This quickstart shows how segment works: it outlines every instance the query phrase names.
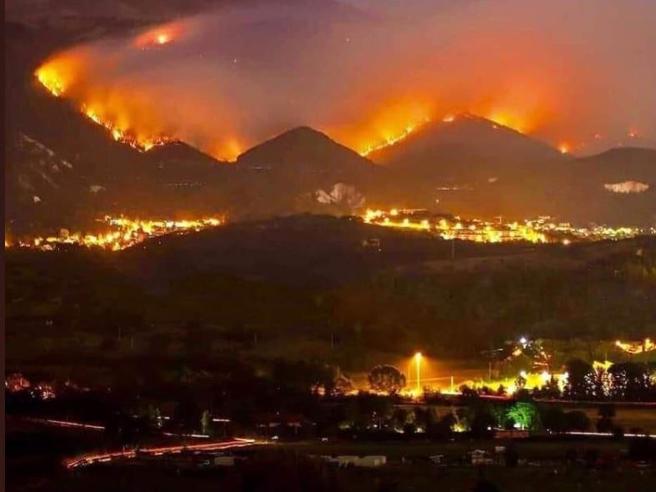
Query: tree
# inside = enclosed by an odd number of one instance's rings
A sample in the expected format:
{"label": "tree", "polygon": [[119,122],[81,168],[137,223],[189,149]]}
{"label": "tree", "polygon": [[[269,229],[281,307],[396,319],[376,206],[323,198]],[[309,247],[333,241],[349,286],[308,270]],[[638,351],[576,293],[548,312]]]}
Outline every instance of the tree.
{"label": "tree", "polygon": [[558,381],[553,375],[541,389],[539,393],[542,397],[544,397],[552,399],[556,399],[561,397],[561,393]]}
{"label": "tree", "polygon": [[642,364],[629,362],[615,364],[608,369],[608,373],[610,381],[610,396],[615,400],[642,401],[648,399],[653,386],[651,382],[650,373],[646,364]]}
{"label": "tree", "polygon": [[354,387],[353,383],[346,375],[340,374],[335,378],[334,385],[332,392],[332,396],[344,396],[353,391]]}
{"label": "tree", "polygon": [[533,403],[527,402],[515,402],[506,412],[506,418],[511,421],[514,427],[523,430],[537,430],[540,425],[540,420],[537,408]]}
{"label": "tree", "polygon": [[564,392],[566,397],[579,400],[592,398],[594,391],[593,385],[594,379],[594,369],[590,364],[580,359],[573,359],[567,362],[566,367],[568,375],[567,381]]}
{"label": "tree", "polygon": [[392,395],[397,393],[406,385],[406,377],[396,368],[389,365],[380,365],[373,368],[369,374],[368,378],[370,386],[374,391],[382,392]]}

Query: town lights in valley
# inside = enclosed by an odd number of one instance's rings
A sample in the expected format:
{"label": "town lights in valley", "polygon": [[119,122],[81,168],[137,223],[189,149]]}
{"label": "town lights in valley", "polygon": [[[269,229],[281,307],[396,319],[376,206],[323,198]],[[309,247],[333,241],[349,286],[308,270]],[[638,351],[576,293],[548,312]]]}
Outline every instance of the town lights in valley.
{"label": "town lights in valley", "polygon": [[454,239],[484,243],[495,243],[521,241],[536,243],[554,243],[559,242],[564,245],[570,245],[572,241],[620,240],[643,235],[656,235],[656,228],[612,227],[597,225],[589,227],[575,227],[568,223],[553,222],[549,217],[508,222],[475,218],[466,219],[458,217],[435,215],[424,209],[406,209],[376,210],[368,209],[361,217],[365,223],[387,227],[427,232],[448,240]]}
{"label": "town lights in valley", "polygon": [[147,239],[168,234],[182,234],[219,226],[225,223],[225,219],[221,217],[208,217],[197,219],[173,220],[146,220],[107,216],[101,221],[108,227],[108,231],[97,234],[91,234],[71,233],[64,229],[57,235],[27,239],[23,239],[11,244],[11,247],[29,248],[48,251],[67,245],[72,245],[116,251],[126,249]]}

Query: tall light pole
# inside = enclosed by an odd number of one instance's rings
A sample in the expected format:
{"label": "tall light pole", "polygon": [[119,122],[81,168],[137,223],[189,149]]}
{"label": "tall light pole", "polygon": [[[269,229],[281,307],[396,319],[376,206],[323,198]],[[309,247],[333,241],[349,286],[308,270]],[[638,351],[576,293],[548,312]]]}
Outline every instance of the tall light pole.
{"label": "tall light pole", "polygon": [[420,381],[421,373],[421,366],[422,356],[421,352],[416,352],[414,356],[415,364],[416,368],[417,388],[417,395],[418,397],[421,393],[421,379]]}

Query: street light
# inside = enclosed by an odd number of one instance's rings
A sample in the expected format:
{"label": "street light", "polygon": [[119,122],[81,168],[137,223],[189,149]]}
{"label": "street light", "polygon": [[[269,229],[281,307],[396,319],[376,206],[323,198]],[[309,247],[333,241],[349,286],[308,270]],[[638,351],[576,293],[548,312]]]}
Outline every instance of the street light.
{"label": "street light", "polygon": [[421,352],[416,352],[414,356],[416,369],[417,385],[417,395],[421,394],[421,384],[420,380],[421,372],[421,366],[422,356]]}

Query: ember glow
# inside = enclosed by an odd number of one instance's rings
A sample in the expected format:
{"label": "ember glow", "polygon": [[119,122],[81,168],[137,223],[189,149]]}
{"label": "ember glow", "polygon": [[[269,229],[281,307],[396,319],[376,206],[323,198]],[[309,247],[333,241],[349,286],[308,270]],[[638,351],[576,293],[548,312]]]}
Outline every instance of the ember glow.
{"label": "ember glow", "polygon": [[182,234],[219,226],[225,223],[225,219],[221,217],[210,217],[188,220],[149,220],[131,219],[123,217],[111,217],[107,216],[101,221],[109,228],[107,232],[96,234],[71,233],[62,229],[58,235],[21,239],[10,247],[34,249],[49,251],[65,245],[72,245],[116,251],[126,249],[147,239],[168,234]]}
{"label": "ember glow", "polygon": [[377,144],[367,146],[365,150],[361,152],[361,155],[366,156],[375,151],[394,145],[399,142],[400,142],[406,138],[416,130],[417,126],[413,124],[407,126],[398,134],[387,137],[381,142]]}
{"label": "ember glow", "polygon": [[[147,29],[124,38],[89,42],[55,54],[36,70],[37,79],[54,95],[72,100],[87,116],[105,126],[115,139],[143,150],[172,139],[185,141],[222,160],[234,160],[240,152],[293,126],[310,125],[363,155],[401,141],[427,121],[468,112],[541,139],[566,152],[593,152],[639,138],[654,139],[656,117],[653,87],[656,82],[656,71],[644,46],[655,46],[656,11],[639,0],[627,0],[619,10],[611,0],[586,0],[574,13],[566,0],[557,0],[539,5],[533,2],[459,2],[444,15],[442,1],[430,6],[418,0],[403,2],[403,15],[391,11],[390,2],[344,1],[357,6],[358,16],[346,9],[333,12],[333,3],[313,2],[272,7],[265,2],[253,7],[231,7]],[[633,25],[629,36],[617,32],[621,25]]]}

